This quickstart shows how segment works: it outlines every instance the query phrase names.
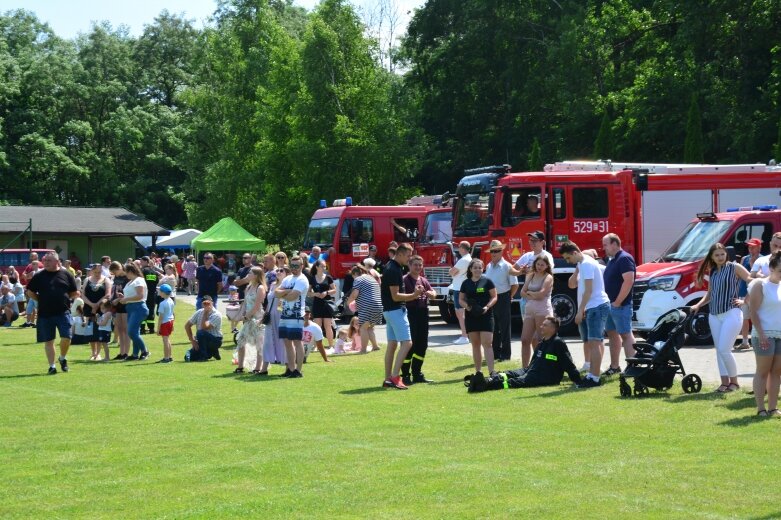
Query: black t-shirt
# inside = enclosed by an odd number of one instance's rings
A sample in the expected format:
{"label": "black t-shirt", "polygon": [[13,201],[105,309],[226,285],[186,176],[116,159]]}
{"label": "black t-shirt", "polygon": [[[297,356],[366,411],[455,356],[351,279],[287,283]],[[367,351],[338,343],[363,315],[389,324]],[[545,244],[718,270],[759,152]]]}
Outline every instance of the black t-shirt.
{"label": "black t-shirt", "polygon": [[[320,293],[329,291],[331,286],[334,282],[333,278],[329,275],[326,275],[323,282],[317,282],[315,277],[310,277],[310,285],[314,293]],[[322,300],[329,300],[333,298],[329,295]]]}
{"label": "black t-shirt", "polygon": [[460,292],[464,294],[467,302],[467,305],[471,307],[476,306],[479,308],[485,307],[490,300],[491,299],[490,290],[495,288],[494,283],[484,275],[476,282],[469,278],[463,281],[461,287]]}
{"label": "black t-shirt", "polygon": [[[248,266],[244,266],[239,269],[236,274],[236,280],[242,279],[248,276],[253,266],[252,265]],[[248,284],[238,285],[237,286],[239,298],[243,300],[245,296],[245,291]]]}
{"label": "black t-shirt", "polygon": [[64,269],[54,272],[44,270],[35,275],[27,285],[27,289],[38,295],[38,312],[40,317],[52,317],[57,316],[69,311],[70,305],[70,298],[69,294],[79,290],[76,280],[70,272]]}
{"label": "black t-shirt", "polygon": [[525,374],[527,380],[532,379],[542,385],[555,385],[560,383],[564,372],[566,372],[574,383],[580,382],[581,378],[579,372],[574,364],[566,343],[556,335],[546,340],[542,340],[533,354],[531,362]]}
{"label": "black t-shirt", "polygon": [[390,288],[392,286],[397,286],[399,292],[403,292],[403,275],[401,265],[394,260],[390,260],[384,268],[381,283],[381,298],[384,311],[391,311],[399,309],[403,307],[405,302],[397,302],[392,299]]}
{"label": "black t-shirt", "polygon": [[159,276],[156,270],[149,266],[142,269],[142,273],[147,286],[147,300],[153,299],[157,293],[157,285],[159,280]]}

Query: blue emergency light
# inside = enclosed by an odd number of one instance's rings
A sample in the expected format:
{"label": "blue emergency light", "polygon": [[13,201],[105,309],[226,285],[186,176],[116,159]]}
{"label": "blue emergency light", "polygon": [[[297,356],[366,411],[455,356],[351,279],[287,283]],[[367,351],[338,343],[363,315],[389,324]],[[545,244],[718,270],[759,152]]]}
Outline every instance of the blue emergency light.
{"label": "blue emergency light", "polygon": [[320,208],[322,209],[327,207],[327,203],[325,199],[321,199],[320,202]]}
{"label": "blue emergency light", "polygon": [[728,208],[727,207],[726,212],[752,211],[770,211],[779,209],[777,205],[757,205],[755,206],[747,206]]}

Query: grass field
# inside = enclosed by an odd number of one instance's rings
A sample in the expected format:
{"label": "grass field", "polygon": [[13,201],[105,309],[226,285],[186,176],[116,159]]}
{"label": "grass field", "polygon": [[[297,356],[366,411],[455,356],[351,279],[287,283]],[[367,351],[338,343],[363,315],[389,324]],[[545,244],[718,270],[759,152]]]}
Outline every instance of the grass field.
{"label": "grass field", "polygon": [[[573,390],[567,382],[560,387],[467,394],[461,380],[469,369],[468,357],[430,354],[425,373],[438,383],[402,391],[381,389],[382,355],[342,357],[328,366],[312,355],[301,380],[232,375],[229,350],[224,350],[223,362],[185,364],[181,360],[187,347],[182,327],[192,308],[179,303],[173,365],[160,365],[150,362],[97,364],[87,361],[89,346],[74,346],[69,355],[71,373],[48,376],[42,347],[34,343],[34,330],[0,329],[0,518],[383,518],[780,518],[778,453],[781,420],[753,418],[753,398],[742,392],[720,395],[707,388],[697,395],[683,395],[678,384],[671,392],[642,399],[620,399],[616,382],[594,390]],[[147,337],[154,361],[162,357],[159,337]]]}

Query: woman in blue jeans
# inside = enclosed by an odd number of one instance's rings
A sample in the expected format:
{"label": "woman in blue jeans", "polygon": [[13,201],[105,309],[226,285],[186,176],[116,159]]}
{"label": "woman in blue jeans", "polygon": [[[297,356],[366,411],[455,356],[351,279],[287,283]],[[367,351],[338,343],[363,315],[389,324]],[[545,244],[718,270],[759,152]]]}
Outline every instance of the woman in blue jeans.
{"label": "woman in blue jeans", "polygon": [[148,315],[148,308],[146,304],[147,292],[147,286],[139,267],[133,263],[128,263],[124,269],[128,281],[124,288],[123,292],[118,292],[113,304],[124,304],[127,312],[128,335],[132,341],[133,349],[132,355],[124,359],[127,361],[145,359],[150,355],[146,347],[140,332],[141,325]]}

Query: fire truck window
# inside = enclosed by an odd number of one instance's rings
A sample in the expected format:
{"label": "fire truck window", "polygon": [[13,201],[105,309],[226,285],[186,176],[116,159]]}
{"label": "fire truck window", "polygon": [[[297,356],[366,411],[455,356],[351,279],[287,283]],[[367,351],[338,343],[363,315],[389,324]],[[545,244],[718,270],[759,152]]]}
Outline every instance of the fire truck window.
{"label": "fire truck window", "polygon": [[744,242],[755,238],[762,241],[761,255],[769,253],[769,242],[772,237],[773,229],[770,223],[753,222],[739,227],[735,231],[725,245],[734,247],[737,256],[742,257],[748,254],[748,247]]}
{"label": "fire truck window", "polygon": [[577,219],[580,218],[588,219],[607,218],[609,215],[608,196],[608,192],[607,188],[576,188],[572,190],[573,208],[573,217]]}
{"label": "fire truck window", "polygon": [[352,224],[351,237],[354,243],[367,243],[373,241],[373,223],[371,219],[353,219]]}
{"label": "fire truck window", "polygon": [[417,239],[419,233],[418,228],[418,223],[417,219],[394,218],[390,221],[393,227],[394,236],[394,240],[398,242],[404,242]]}
{"label": "fire truck window", "polygon": [[565,190],[562,188],[555,188],[553,191],[553,215],[554,219],[562,219],[566,218],[566,209]]}
{"label": "fire truck window", "polygon": [[508,191],[504,195],[502,213],[502,226],[508,227],[517,225],[520,221],[525,220],[539,219],[541,215],[541,192],[539,188],[526,188],[528,189]]}

